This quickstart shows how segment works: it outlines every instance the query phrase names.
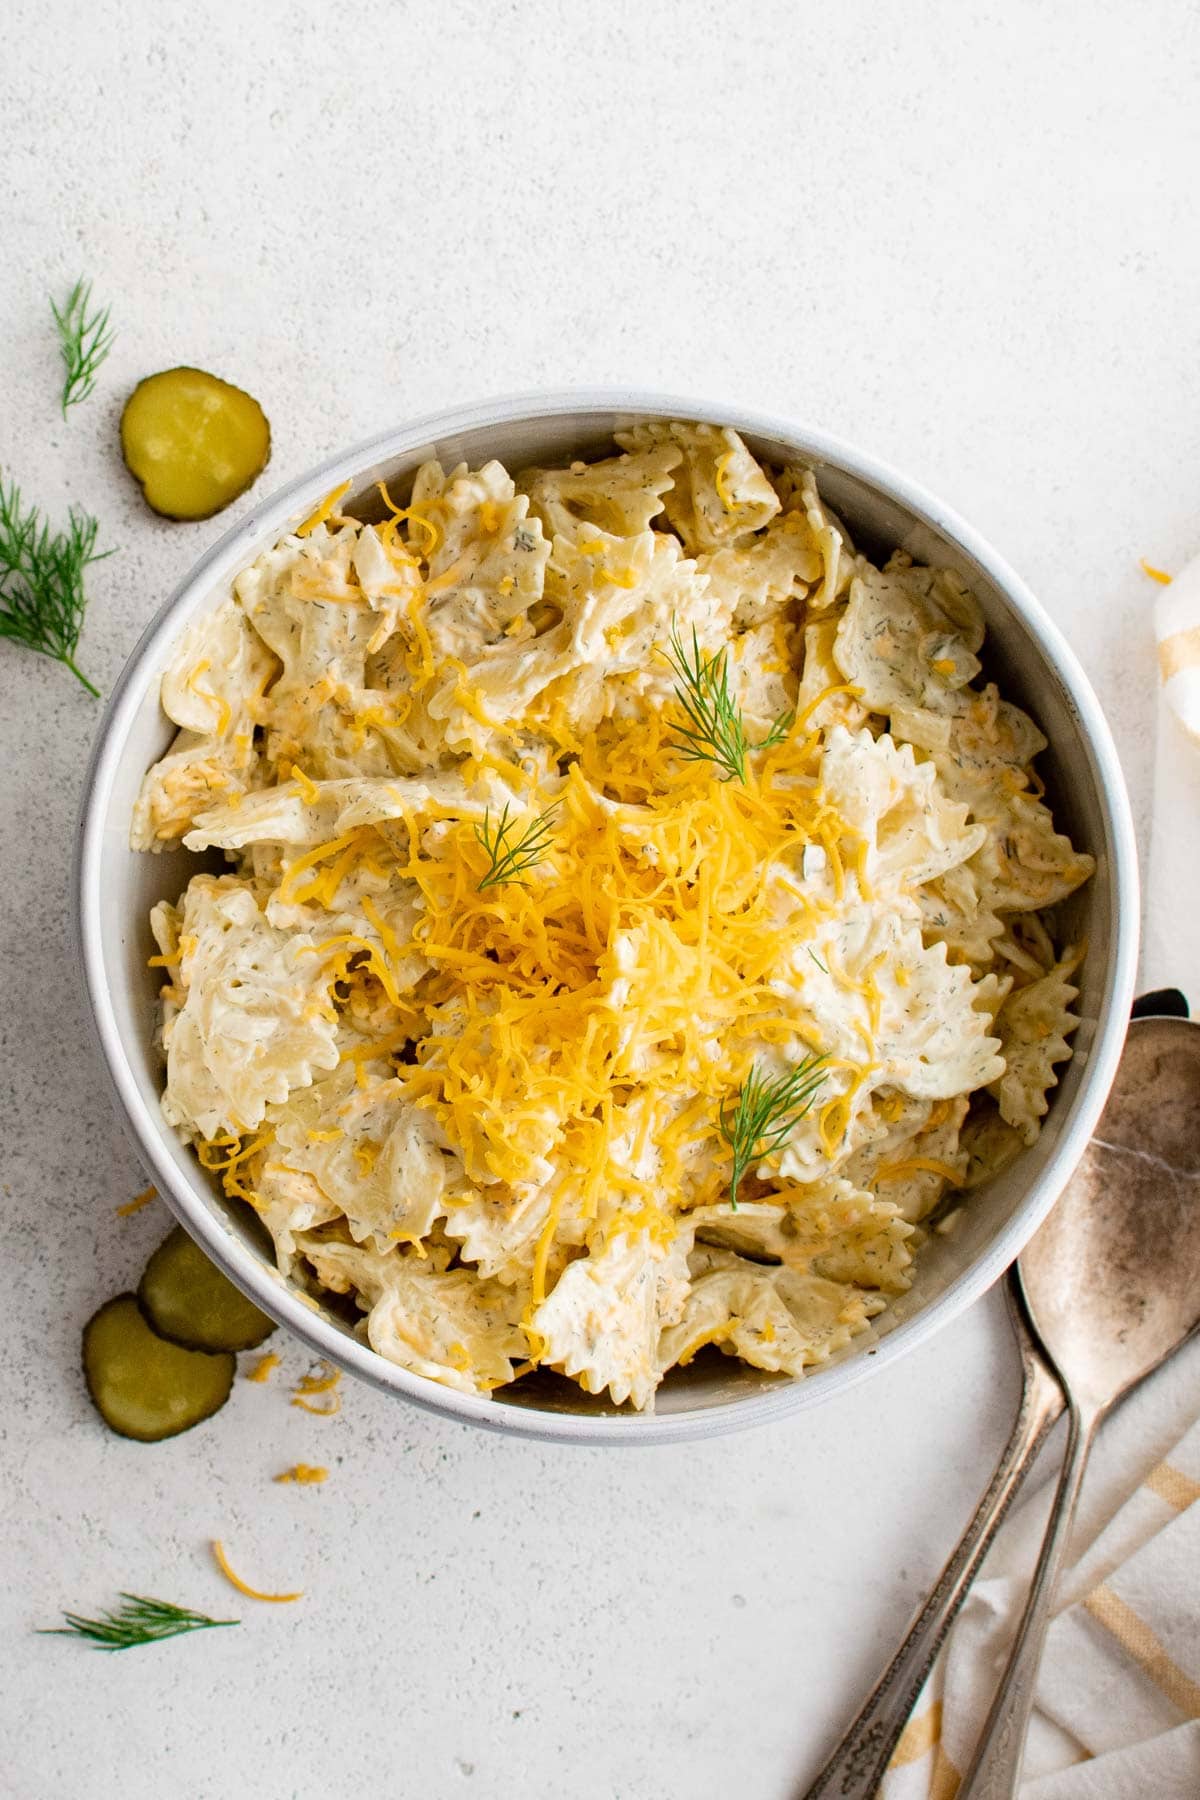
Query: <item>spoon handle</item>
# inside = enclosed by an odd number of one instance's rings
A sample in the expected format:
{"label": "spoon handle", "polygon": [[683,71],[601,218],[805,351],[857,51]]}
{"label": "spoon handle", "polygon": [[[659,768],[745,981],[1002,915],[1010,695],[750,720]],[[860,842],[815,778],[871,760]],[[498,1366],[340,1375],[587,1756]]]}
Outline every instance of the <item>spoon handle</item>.
{"label": "spoon handle", "polygon": [[959,1791],[958,1800],[1009,1800],[1016,1794],[1039,1666],[1051,1615],[1051,1604],[1069,1535],[1088,1454],[1098,1414],[1084,1413],[1072,1402],[1067,1448],[1056,1495],[1029,1595],[1005,1673],[986,1722],[971,1765]]}
{"label": "spoon handle", "polygon": [[872,1800],[933,1664],[1008,1507],[1049,1430],[1065,1408],[1059,1383],[1033,1342],[1009,1290],[1010,1312],[1021,1350],[1023,1370],[1022,1398],[1012,1433],[973,1517],[907,1636],[861,1710],[802,1800]]}

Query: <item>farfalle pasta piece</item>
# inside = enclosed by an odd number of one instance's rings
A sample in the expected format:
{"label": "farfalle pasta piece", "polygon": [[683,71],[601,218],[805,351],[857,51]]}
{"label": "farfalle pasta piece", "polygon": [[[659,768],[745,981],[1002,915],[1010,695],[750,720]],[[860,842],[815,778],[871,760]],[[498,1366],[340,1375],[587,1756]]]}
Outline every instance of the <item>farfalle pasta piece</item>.
{"label": "farfalle pasta piece", "polygon": [[732,641],[729,663],[730,686],[736,694],[752,742],[763,738],[781,717],[796,713],[797,679],[782,638],[782,627],[777,621],[765,620],[738,634]]}
{"label": "farfalle pasta piece", "polygon": [[1068,979],[1080,962],[1079,954],[1069,954],[1044,977],[1009,993],[998,1011],[996,1023],[1005,1065],[1004,1073],[988,1088],[998,1103],[1001,1118],[1018,1132],[1026,1145],[1035,1142],[1048,1107],[1048,1091],[1057,1084],[1056,1066],[1071,1057],[1069,1038],[1080,1022],[1070,1008],[1079,991]]}
{"label": "farfalle pasta piece", "polygon": [[513,1294],[497,1284],[485,1282],[466,1270],[439,1270],[413,1253],[394,1250],[384,1253],[356,1246],[307,1240],[302,1247],[319,1280],[334,1292],[353,1293],[367,1313],[366,1336],[373,1350],[399,1366],[464,1393],[487,1394],[513,1379],[513,1363],[525,1350]]}
{"label": "farfalle pasta piece", "polygon": [[290,1277],[303,1259],[305,1236],[337,1221],[341,1217],[336,1203],[323,1193],[311,1176],[282,1163],[268,1150],[259,1160],[261,1165],[254,1174],[253,1205],[257,1217],[272,1237],[278,1269],[285,1278]]}
{"label": "farfalle pasta piece", "polygon": [[1023,1135],[1006,1121],[990,1099],[984,1098],[968,1118],[962,1131],[961,1148],[966,1160],[966,1169],[962,1185],[965,1190],[972,1190],[1005,1171],[1021,1153],[1024,1147]]}
{"label": "farfalle pasta piece", "polygon": [[576,1380],[590,1394],[607,1391],[618,1405],[630,1399],[639,1410],[649,1406],[662,1372],[657,1359],[660,1334],[679,1317],[687,1294],[687,1256],[692,1234],[683,1230],[665,1246],[644,1230],[615,1230],[606,1245],[568,1264],[550,1294],[533,1312],[530,1325],[539,1343],[538,1359]]}
{"label": "farfalle pasta piece", "polygon": [[726,1202],[697,1208],[687,1215],[699,1238],[757,1257],[772,1257],[792,1268],[870,1289],[900,1292],[910,1286],[912,1228],[891,1198],[879,1198],[843,1179],[835,1178],[824,1182],[779,1188],[768,1200],[739,1203],[736,1209]]}
{"label": "farfalle pasta piece", "polygon": [[959,864],[922,886],[917,896],[921,911],[923,935],[927,944],[942,943],[953,961],[969,963],[973,968],[982,969],[994,961],[996,943],[1004,931],[1003,921],[981,896],[979,877],[968,864]]}
{"label": "farfalle pasta piece", "polygon": [[542,1234],[546,1231],[554,1205],[552,1263],[561,1260],[567,1250],[582,1247],[586,1240],[587,1223],[574,1194],[563,1195],[561,1176],[550,1181],[511,1188],[499,1182],[480,1186],[461,1181],[447,1194],[443,1228],[448,1238],[457,1243],[461,1260],[475,1266],[482,1277],[493,1278],[510,1287],[525,1285]]}
{"label": "farfalle pasta piece", "polygon": [[952,708],[954,694],[973,680],[981,668],[976,653],[983,643],[982,611],[961,580],[952,571],[913,567],[888,574],[867,567],[852,582],[848,604],[838,626],[834,657],[845,678],[860,688],[863,701],[873,711],[889,715],[895,708],[946,712]]}
{"label": "farfalle pasta piece", "polygon": [[360,1081],[356,1064],[349,1060],[327,1077],[293,1093],[285,1104],[268,1109],[267,1120],[273,1126],[278,1159],[300,1173],[307,1174],[345,1217],[351,1237],[380,1249],[424,1239],[444,1210],[448,1193],[461,1181],[461,1162],[445,1147],[430,1115],[413,1105],[399,1079],[369,1073]]}
{"label": "farfalle pasta piece", "polygon": [[700,554],[696,559],[697,571],[707,579],[710,593],[721,598],[730,609],[736,627],[759,625],[794,601],[803,601],[823,576],[825,563],[804,513],[790,512],[771,520],[765,530],[742,542]]}
{"label": "farfalle pasta piece", "polygon": [[163,1027],[168,1072],[163,1108],[168,1121],[192,1135],[208,1139],[223,1133],[241,1134],[262,1124],[268,1103],[285,1101],[292,1089],[308,1085],[317,1071],[332,1069],[338,1061],[335,1014],[328,1002],[328,984],[308,934],[277,932],[265,919],[252,892],[234,877],[194,876],[184,896],[180,918],[180,957],[175,989],[184,996]]}
{"label": "farfalle pasta piece", "polygon": [[1046,746],[1046,739],[1028,715],[1013,704],[1001,700],[994,684],[989,684],[980,692],[968,688],[956,696],[953,710],[949,718],[946,745],[928,745],[934,752],[939,778],[946,793],[969,808],[975,818],[989,818],[1002,808],[1006,798],[1028,786],[1028,767]]}
{"label": "farfalle pasta piece", "polygon": [[843,920],[816,933],[813,956],[802,971],[804,1001],[822,1041],[838,1059],[870,1065],[869,1088],[891,1085],[914,1098],[945,1099],[984,1086],[1001,1072],[986,1016],[976,1010],[974,981],[970,968],[948,963],[943,945],[925,946],[913,917],[902,915],[900,904],[877,902],[849,908]]}
{"label": "farfalle pasta piece", "polygon": [[162,678],[160,696],[163,709],[174,722],[197,735],[217,739],[227,738],[246,726],[248,705],[258,698],[275,673],[278,664],[249,625],[240,606],[232,598],[189,627]]}
{"label": "farfalle pasta piece", "polygon": [[859,729],[871,716],[833,658],[840,612],[826,612],[805,626],[803,638],[804,651],[796,702],[797,715],[807,731],[817,728],[825,730],[839,724],[852,731]]}
{"label": "farfalle pasta piece", "polygon": [[711,550],[765,526],[781,509],[773,486],[736,431],[705,424],[643,424],[615,435],[619,444],[631,451],[644,451],[666,445],[678,446],[683,451],[683,462],[675,468],[673,485],[665,494],[665,514],[690,554]]}
{"label": "farfalle pasta piece", "polygon": [[989,1035],[989,1017],[976,1009],[976,984],[969,968],[947,962],[943,946],[928,946],[913,960],[908,986],[898,983],[894,973],[884,979],[885,996],[876,1038],[876,1056],[889,1081],[902,1091],[921,1098],[948,1099],[986,1085],[997,1073],[996,1039]]}
{"label": "farfalle pasta piece", "polygon": [[872,1103],[886,1126],[886,1133],[871,1140],[843,1165],[844,1178],[892,1205],[903,1220],[917,1224],[936,1207],[946,1190],[964,1186],[969,1158],[960,1141],[970,1102],[967,1096],[935,1102],[915,1101],[897,1092],[876,1094]]}
{"label": "farfalle pasta piece", "polygon": [[936,768],[930,763],[916,764],[911,747],[898,746],[886,737],[875,739],[867,729],[853,734],[840,725],[827,732],[821,779],[825,795],[841,819],[866,845],[866,876],[870,887],[888,890],[901,883],[911,887],[933,880],[970,858],[986,840],[986,828],[967,824],[967,809],[948,800],[938,785]]}
{"label": "farfalle pasta piece", "polygon": [[575,540],[593,526],[619,538],[643,533],[663,511],[663,498],[674,485],[674,472],[683,461],[683,451],[677,443],[663,442],[642,450],[590,463],[577,463],[566,469],[529,469],[518,478],[518,489],[529,496],[530,509],[541,519],[550,535]]}
{"label": "farfalle pasta piece", "polygon": [[987,819],[987,838],[970,863],[977,879],[982,904],[994,911],[1020,912],[1042,910],[1068,897],[1092,875],[1095,865],[1092,856],[1075,850],[1069,838],[1055,830],[1051,813],[1041,800],[1029,793],[1008,794],[999,813]]}
{"label": "farfalle pasta piece", "polygon": [[446,1235],[458,1243],[461,1260],[474,1266],[481,1275],[512,1287],[525,1281],[540,1239],[547,1226],[550,1212],[552,1184],[528,1185],[519,1195],[499,1182],[482,1186],[463,1182],[449,1197],[445,1218]]}
{"label": "farfalle pasta piece", "polygon": [[[332,777],[364,773],[366,739],[357,717],[368,701],[367,662],[387,644],[413,599],[402,578],[409,572],[403,565],[397,569],[396,595],[387,594],[374,578],[381,546],[377,537],[368,561],[359,539],[372,528],[347,525],[332,534],[322,525],[308,539],[288,538],[235,578],[234,591],[250,624],[283,666],[260,709],[268,760],[279,764],[302,759],[310,777]],[[373,581],[366,591],[357,578],[356,556],[363,557]]]}
{"label": "farfalle pasta piece", "polygon": [[131,846],[136,850],[156,852],[176,847],[200,814],[218,803],[241,798],[248,792],[247,778],[254,774],[254,756],[230,740],[216,740],[183,730],[176,736],[171,750],[154,765],[144,779],[132,819]]}
{"label": "farfalle pasta piece", "polygon": [[431,470],[420,485],[421,499],[417,508],[429,522],[433,537],[424,551],[427,573],[424,587],[428,632],[436,653],[470,662],[485,645],[501,640],[509,623],[528,612],[542,597],[550,545],[526,495],[516,493],[512,479],[498,462],[491,461],[475,472],[461,469],[445,480],[436,496]]}
{"label": "farfalle pasta piece", "polygon": [[[390,561],[372,527],[348,524],[332,534],[322,525],[309,538],[287,538],[236,577],[233,589],[248,622],[281,662],[283,670],[271,695],[275,704],[325,681],[361,688],[365,685],[365,658],[386,643],[401,613],[400,595],[386,594],[379,557]],[[404,569],[392,565],[397,589],[408,588]],[[370,584],[365,590],[357,576],[360,561],[368,573]]]}
{"label": "farfalle pasta piece", "polygon": [[515,802],[514,791],[486,769],[477,782],[469,783],[456,770],[424,775],[324,780],[292,779],[256,793],[235,806],[216,805],[200,813],[185,841],[190,850],[217,848],[237,851],[261,842],[299,849],[328,845],[350,833],[419,815],[432,807],[449,811],[468,819],[482,819],[486,808]]}
{"label": "farfalle pasta piece", "polygon": [[870,1318],[882,1308],[882,1301],[852,1286],[784,1268],[768,1268],[744,1263],[712,1269],[692,1282],[680,1319],[663,1332],[658,1351],[660,1368],[688,1363],[708,1343],[758,1368],[797,1377],[845,1347],[869,1325]]}
{"label": "farfalle pasta piece", "polygon": [[263,778],[254,739],[254,707],[279,668],[276,660],[249,626],[239,605],[231,598],[187,630],[161,682],[161,700],[165,713],[181,728],[169,752],[146,774],[134,812],[131,841],[135,849],[159,850],[183,836],[200,810],[217,801],[237,802]]}
{"label": "farfalle pasta piece", "polygon": [[820,574],[807,599],[810,613],[822,613],[846,596],[853,577],[866,562],[856,554],[847,526],[827,505],[819,492],[813,469],[792,465],[787,465],[770,476],[784,509],[782,522],[803,520],[820,562]]}
{"label": "farfalle pasta piece", "polygon": [[893,1201],[850,1188],[849,1183],[839,1183],[841,1193],[835,1198],[811,1196],[805,1200],[805,1190],[797,1190],[796,1207],[802,1218],[806,1211],[810,1230],[828,1233],[829,1243],[814,1253],[811,1267],[816,1274],[839,1283],[848,1283],[865,1290],[898,1293],[906,1291],[911,1284],[913,1226],[905,1220],[898,1206]]}

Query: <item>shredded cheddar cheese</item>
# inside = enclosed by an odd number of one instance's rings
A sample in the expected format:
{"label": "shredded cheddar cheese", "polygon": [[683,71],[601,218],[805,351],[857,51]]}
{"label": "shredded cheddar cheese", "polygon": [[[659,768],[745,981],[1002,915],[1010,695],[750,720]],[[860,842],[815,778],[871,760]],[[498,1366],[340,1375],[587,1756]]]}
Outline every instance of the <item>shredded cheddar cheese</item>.
{"label": "shredded cheddar cheese", "polygon": [[914,1156],[889,1164],[885,1164],[875,1171],[874,1179],[879,1183],[906,1178],[914,1173],[927,1173],[934,1174],[950,1185],[957,1187],[962,1185],[962,1175],[950,1165],[938,1159],[919,1156]]}
{"label": "shredded cheddar cheese", "polygon": [[231,723],[232,715],[230,705],[223,697],[197,685],[200,676],[209,670],[211,666],[210,660],[206,658],[199,661],[188,674],[186,684],[197,696],[213,705],[217,710],[217,734],[223,735]]}
{"label": "shredded cheddar cheese", "polygon": [[302,1485],[310,1485],[322,1483],[328,1478],[329,1471],[326,1467],[299,1463],[272,1478],[277,1483],[292,1483]]}
{"label": "shredded cheddar cheese", "polygon": [[296,528],[296,536],[306,537],[329,518],[335,512],[341,501],[349,491],[351,485],[350,481],[346,481],[327,494],[312,513]]}
{"label": "shredded cheddar cheese", "polygon": [[[323,1361],[303,1376],[296,1385],[290,1404],[319,1417],[333,1416],[341,1410],[341,1395],[335,1391],[341,1380],[342,1371],[327,1361]],[[313,1405],[312,1396],[325,1396],[323,1404]]]}
{"label": "shredded cheddar cheese", "polygon": [[128,1217],[141,1210],[157,1197],[157,1187],[150,1185],[132,1199],[115,1209],[117,1217]]}
{"label": "shredded cheddar cheese", "polygon": [[291,767],[291,777],[300,787],[305,801],[309,804],[314,804],[320,799],[321,791],[317,784],[302,770],[298,764],[293,763]]}
{"label": "shredded cheddar cheese", "polygon": [[229,1583],[242,1595],[253,1600],[275,1604],[295,1602],[303,1597],[303,1590],[286,1593],[268,1593],[252,1588],[233,1570],[229,1563],[221,1540],[212,1540],[211,1545],[213,1556],[219,1570]]}
{"label": "shredded cheddar cheese", "polygon": [[714,484],[721,503],[728,512],[736,511],[738,503],[729,490],[727,470],[735,454],[731,449],[717,459],[714,469]]}

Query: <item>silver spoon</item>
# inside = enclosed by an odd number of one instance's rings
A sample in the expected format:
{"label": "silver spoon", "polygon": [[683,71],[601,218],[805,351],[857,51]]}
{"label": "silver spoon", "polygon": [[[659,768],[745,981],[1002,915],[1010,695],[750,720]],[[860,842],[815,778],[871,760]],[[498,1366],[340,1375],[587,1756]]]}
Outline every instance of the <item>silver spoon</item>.
{"label": "silver spoon", "polygon": [[1066,1191],[1018,1261],[1018,1274],[1033,1329],[1057,1370],[1068,1398],[1069,1436],[1057,1492],[1018,1637],[958,1800],[1007,1800],[1015,1793],[1051,1605],[1091,1444],[1105,1413],[1177,1349],[1200,1324],[1200,1023],[1178,1018],[1147,1018],[1132,1023],[1115,1084],[1095,1135]]}
{"label": "silver spoon", "polygon": [[896,1654],[812,1785],[806,1791],[802,1800],[872,1800],[935,1661],[999,1527],[1048,1433],[1067,1405],[1056,1375],[1041,1353],[1027,1326],[1014,1276],[1004,1287],[1010,1318],[1021,1357],[1022,1387],[1018,1411],[1011,1433],[984,1494],[959,1543]]}
{"label": "silver spoon", "polygon": [[[1184,1018],[1148,1018],[1132,1023],[1118,1075],[1096,1139],[1051,1216],[1020,1259],[1019,1274],[1041,1295],[1042,1245],[1059,1242],[1060,1220],[1072,1219],[1071,1252],[1058,1259],[1060,1310],[1077,1310],[1081,1362],[1114,1363],[1102,1388],[1109,1396],[1091,1416],[1087,1444],[1102,1412],[1183,1342],[1200,1313],[1200,1027]],[[1065,1404],[1058,1378],[1027,1327],[1016,1270],[1005,1292],[1022,1359],[1022,1396],[1013,1431],[973,1518],[901,1647],[803,1800],[871,1800],[940,1649],[1012,1499]],[[1032,1644],[1021,1692],[1029,1691],[1022,1712],[1005,1734],[1021,1751],[1044,1626],[1027,1615],[1013,1653],[1012,1675],[1020,1652]],[[968,1800],[969,1782],[992,1760],[986,1743],[1005,1696],[1002,1689],[959,1800]],[[1170,1233],[1167,1260],[1191,1250],[1190,1277],[1180,1278],[1176,1265],[1164,1269],[1153,1221]],[[1063,1516],[1056,1507],[1055,1567],[1038,1571],[1042,1586],[1029,1598],[1048,1597],[1065,1537]],[[1192,1217],[1182,1231],[1176,1185],[1194,1170]],[[1149,1309],[1160,1325],[1149,1352],[1141,1353],[1140,1324]],[[1165,1183],[1148,1179],[1149,1172],[1165,1167],[1186,1172]],[[1075,1385],[1075,1362],[1060,1352],[1059,1370]],[[1013,1791],[1002,1786],[974,1790],[976,1800]],[[1044,1299],[1039,1314],[1051,1315]]]}

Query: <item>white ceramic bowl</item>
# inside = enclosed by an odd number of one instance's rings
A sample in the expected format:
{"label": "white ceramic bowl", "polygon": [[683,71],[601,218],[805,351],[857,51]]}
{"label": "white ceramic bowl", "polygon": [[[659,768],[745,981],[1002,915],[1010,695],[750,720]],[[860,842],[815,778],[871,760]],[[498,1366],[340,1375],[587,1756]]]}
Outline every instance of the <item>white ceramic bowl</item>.
{"label": "white ceramic bowl", "polygon": [[[617,391],[494,400],[412,423],[335,458],[252,509],[205,556],[154,618],[128,662],[105,713],[85,790],[76,870],[82,962],[101,1049],[138,1147],[170,1208],[215,1261],[244,1291],[319,1354],[384,1390],[455,1418],[536,1438],[613,1444],[698,1438],[778,1419],[833,1396],[931,1336],[986,1289],[1014,1259],[1051,1206],[1095,1126],[1121,1051],[1134,980],[1138,902],[1133,832],[1121,772],[1104,716],[1068,645],[1015,574],[965,523],[919,487],[860,452],[791,420],[673,396]],[[176,898],[197,864],[186,853],[136,854],[128,847],[130,812],[144,772],[165,750],[174,732],[158,703],[159,678],[183,629],[227,595],[233,577],[344,480],[365,497],[379,478],[397,483],[431,456],[449,465],[498,458],[511,469],[609,451],[612,430],[647,417],[699,418],[735,427],[767,461],[800,460],[815,467],[823,495],[867,548],[886,552],[895,546],[962,571],[982,603],[989,623],[984,670],[1035,716],[1051,743],[1042,763],[1057,820],[1098,862],[1094,880],[1071,903],[1088,938],[1075,1049],[1037,1143],[969,1201],[954,1235],[934,1236],[921,1253],[912,1290],[895,1300],[873,1330],[801,1382],[770,1376],[718,1357],[670,1374],[649,1417],[616,1412],[555,1377],[536,1377],[507,1400],[465,1396],[389,1364],[280,1278],[254,1221],[224,1199],[160,1117],[161,1066],[153,1047],[157,978],[147,969],[149,909],[160,897]]]}

